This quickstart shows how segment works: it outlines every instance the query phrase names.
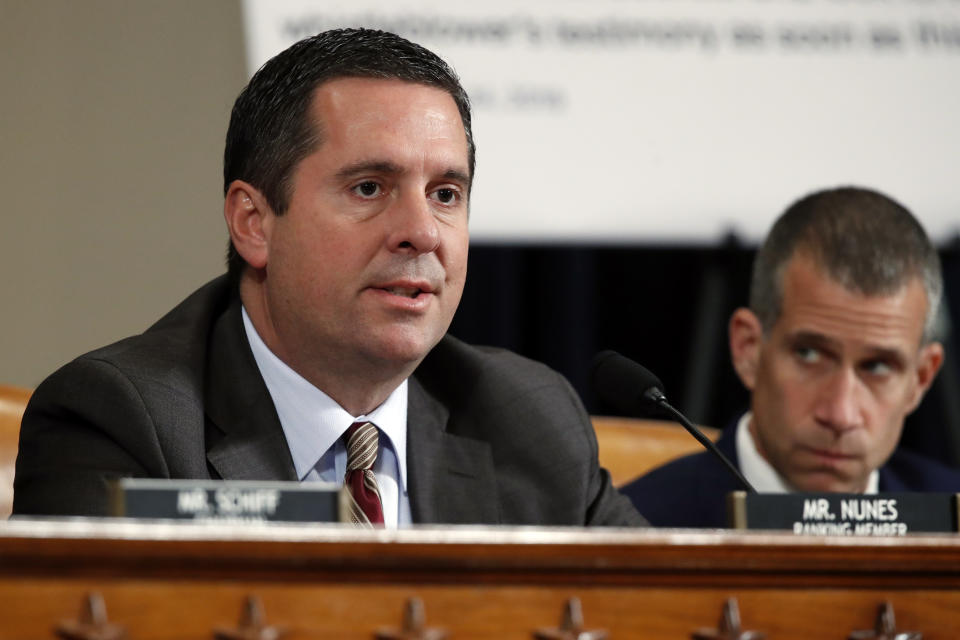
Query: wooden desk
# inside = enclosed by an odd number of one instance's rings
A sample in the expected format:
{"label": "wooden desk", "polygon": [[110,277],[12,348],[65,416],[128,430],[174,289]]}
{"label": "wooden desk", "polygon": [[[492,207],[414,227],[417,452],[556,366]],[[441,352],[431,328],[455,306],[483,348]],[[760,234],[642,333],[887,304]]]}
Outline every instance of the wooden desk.
{"label": "wooden desk", "polygon": [[131,639],[212,638],[212,628],[236,625],[244,598],[252,593],[262,600],[268,622],[287,626],[290,640],[303,638],[370,639],[379,627],[398,627],[405,600],[417,595],[425,605],[428,625],[449,629],[451,638],[529,639],[533,629],[557,625],[565,601],[575,595],[582,603],[586,629],[608,629],[611,638],[687,639],[696,628],[716,626],[725,599],[736,597],[745,629],[765,631],[768,639],[847,638],[851,630],[873,628],[879,603],[888,600],[893,604],[899,629],[923,631],[925,640],[960,638],[960,536],[924,536],[901,538],[808,538],[789,535],[698,531],[598,531],[522,528],[438,528],[376,532],[321,526],[248,526],[156,524],[92,521],[22,521],[0,522],[0,639],[51,639],[56,622],[76,617],[85,593],[101,592],[111,621],[126,626]]}

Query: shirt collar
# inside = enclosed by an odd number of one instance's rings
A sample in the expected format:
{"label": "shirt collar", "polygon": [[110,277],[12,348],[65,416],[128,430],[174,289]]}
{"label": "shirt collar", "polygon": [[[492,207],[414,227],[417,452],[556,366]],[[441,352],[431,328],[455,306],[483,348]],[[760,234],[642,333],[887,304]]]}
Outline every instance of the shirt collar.
{"label": "shirt collar", "polygon": [[273,401],[291,453],[298,478],[302,480],[314,467],[322,455],[336,443],[351,424],[359,420],[373,422],[389,440],[396,454],[402,486],[406,491],[406,432],[408,391],[408,381],[404,380],[379,407],[368,414],[354,417],[334,400],[297,373],[273,353],[262,340],[243,306],[242,315],[246,335],[258,367]]}
{"label": "shirt collar", "polygon": [[[759,493],[788,493],[792,491],[786,481],[759,452],[750,431],[749,426],[752,416],[752,412],[746,412],[740,419],[736,426],[736,449],[740,468],[743,474]],[[879,473],[875,468],[869,475],[865,494],[870,495],[878,493]]]}

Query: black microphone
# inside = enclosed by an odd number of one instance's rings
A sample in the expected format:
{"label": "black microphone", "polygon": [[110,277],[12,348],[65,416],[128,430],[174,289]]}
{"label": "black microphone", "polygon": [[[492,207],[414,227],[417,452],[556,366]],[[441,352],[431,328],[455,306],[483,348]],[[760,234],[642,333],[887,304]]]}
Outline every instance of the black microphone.
{"label": "black microphone", "polygon": [[653,406],[661,409],[674,418],[699,442],[719,459],[749,492],[756,493],[753,487],[723,453],[679,411],[669,404],[662,390],[663,386],[657,376],[639,364],[612,350],[607,350],[596,355],[593,360],[591,378],[593,387],[602,401],[624,414],[639,417],[649,414],[648,407]]}

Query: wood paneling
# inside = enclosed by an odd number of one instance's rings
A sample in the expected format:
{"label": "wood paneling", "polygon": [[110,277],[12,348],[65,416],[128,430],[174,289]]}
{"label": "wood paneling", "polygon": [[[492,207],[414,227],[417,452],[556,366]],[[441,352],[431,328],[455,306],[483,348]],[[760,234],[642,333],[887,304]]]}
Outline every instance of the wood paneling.
{"label": "wood paneling", "polygon": [[737,598],[744,629],[766,631],[768,639],[846,638],[852,630],[873,628],[879,603],[892,602],[899,629],[923,631],[925,640],[960,637],[960,539],[932,536],[893,539],[815,538],[733,532],[609,531],[457,528],[369,532],[333,527],[292,526],[245,528],[73,522],[56,523],[19,521],[0,526],[0,638],[49,639],[57,621],[77,617],[84,594],[95,590],[103,595],[111,621],[126,626],[132,639],[211,638],[213,629],[237,624],[246,595],[262,598],[267,622],[288,628],[291,638],[372,638],[377,629],[400,626],[406,599],[421,597],[429,626],[446,628],[453,638],[531,638],[533,629],[556,626],[568,598],[579,597],[586,629],[606,629],[612,638],[688,638],[695,629],[717,625],[725,599]]}

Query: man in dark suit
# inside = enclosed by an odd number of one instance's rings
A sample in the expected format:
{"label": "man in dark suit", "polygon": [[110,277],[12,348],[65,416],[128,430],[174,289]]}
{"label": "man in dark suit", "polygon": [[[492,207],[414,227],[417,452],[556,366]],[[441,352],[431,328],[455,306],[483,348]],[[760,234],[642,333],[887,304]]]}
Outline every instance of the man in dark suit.
{"label": "man in dark suit", "polygon": [[[82,356],[52,375],[36,391],[24,417],[15,483],[14,514],[106,514],[108,482],[118,477],[314,480],[342,483],[360,445],[344,434],[373,425],[372,469],[361,467],[358,505],[375,495],[377,516],[388,526],[433,522],[574,525],[635,525],[644,521],[598,465],[596,441],[587,415],[567,381],[548,368],[504,351],[470,347],[445,334],[460,299],[466,275],[468,204],[475,169],[469,101],[453,71],[433,53],[392,34],[367,30],[335,30],[301,41],[272,59],[257,72],[234,104],[225,150],[224,214],[230,236],[229,273],[198,290],[143,334]],[[358,506],[358,518],[375,517]]]}
{"label": "man in dark suit", "polygon": [[[728,326],[733,367],[751,394],[751,410],[725,430],[717,445],[759,492],[847,492],[960,491],[960,472],[897,448],[905,417],[917,407],[942,363],[943,347],[933,339],[934,322],[943,287],[938,256],[918,221],[901,205],[878,192],[857,188],[842,188],[814,193],[793,204],[775,223],[755,260],[748,308],[737,309]],[[726,494],[742,487],[712,455],[703,452],[671,462],[630,483],[623,490],[653,525],[681,527],[722,527],[726,525]]]}

